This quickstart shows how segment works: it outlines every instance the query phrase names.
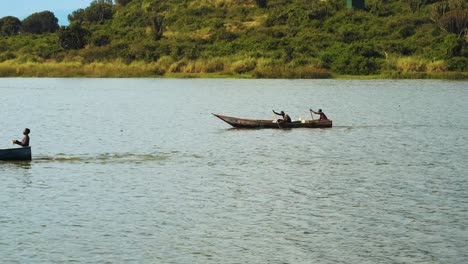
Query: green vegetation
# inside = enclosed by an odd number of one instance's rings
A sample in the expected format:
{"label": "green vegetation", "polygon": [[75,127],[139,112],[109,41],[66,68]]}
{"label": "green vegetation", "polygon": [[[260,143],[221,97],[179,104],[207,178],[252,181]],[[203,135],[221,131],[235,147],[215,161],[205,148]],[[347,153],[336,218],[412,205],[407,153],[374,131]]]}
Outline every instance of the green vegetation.
{"label": "green vegetation", "polygon": [[423,78],[468,79],[468,9],[464,0],[367,0],[365,10],[347,9],[345,0],[118,0],[97,0],[84,9],[77,10],[69,15],[70,26],[58,28],[56,17],[48,11],[33,14],[22,21],[14,17],[8,16],[0,19],[0,76],[36,76],[141,77],[164,76],[174,77],[221,76],[264,78],[334,78],[341,76],[363,76],[383,78]]}

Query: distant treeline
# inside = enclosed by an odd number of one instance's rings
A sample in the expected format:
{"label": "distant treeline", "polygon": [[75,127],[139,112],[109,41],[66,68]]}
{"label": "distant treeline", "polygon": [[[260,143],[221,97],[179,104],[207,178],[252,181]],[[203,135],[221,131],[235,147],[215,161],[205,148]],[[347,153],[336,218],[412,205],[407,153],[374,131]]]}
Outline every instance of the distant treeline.
{"label": "distant treeline", "polygon": [[34,13],[22,20],[12,16],[0,18],[0,76],[116,76],[120,77],[145,76],[234,76],[264,78],[329,78],[339,75],[377,76],[383,78],[451,78],[466,79],[468,66],[468,12],[466,0],[367,0],[364,9],[347,8],[345,0],[115,0],[96,0],[87,7],[73,12],[67,16],[71,25],[60,27],[54,14],[49,11]]}

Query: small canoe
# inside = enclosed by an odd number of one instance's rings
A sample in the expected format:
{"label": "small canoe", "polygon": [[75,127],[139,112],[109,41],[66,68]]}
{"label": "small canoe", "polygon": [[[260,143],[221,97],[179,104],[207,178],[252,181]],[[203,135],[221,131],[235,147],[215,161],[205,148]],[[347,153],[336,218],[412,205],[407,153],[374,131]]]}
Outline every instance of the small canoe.
{"label": "small canoe", "polygon": [[247,119],[213,114],[215,116],[234,127],[239,128],[327,128],[332,127],[332,120],[310,120],[294,121],[290,123],[283,123],[281,124],[277,123],[277,120],[261,120]]}
{"label": "small canoe", "polygon": [[21,148],[4,149],[0,149],[0,160],[7,161],[12,161],[31,160],[32,158],[31,151],[31,147],[19,147]]}

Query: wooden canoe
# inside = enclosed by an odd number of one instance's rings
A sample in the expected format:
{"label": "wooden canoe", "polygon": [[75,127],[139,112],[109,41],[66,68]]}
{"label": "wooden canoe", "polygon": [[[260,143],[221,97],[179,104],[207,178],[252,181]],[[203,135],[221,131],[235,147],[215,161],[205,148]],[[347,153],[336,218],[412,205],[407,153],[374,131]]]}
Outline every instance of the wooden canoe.
{"label": "wooden canoe", "polygon": [[275,120],[263,120],[247,119],[213,114],[215,116],[234,127],[239,128],[257,128],[255,129],[262,128],[327,128],[332,127],[332,120],[312,120],[294,121],[290,123],[286,123],[280,124]]}
{"label": "wooden canoe", "polygon": [[32,158],[31,151],[31,147],[19,147],[21,148],[4,149],[0,149],[0,160],[7,161],[12,161],[31,160]]}

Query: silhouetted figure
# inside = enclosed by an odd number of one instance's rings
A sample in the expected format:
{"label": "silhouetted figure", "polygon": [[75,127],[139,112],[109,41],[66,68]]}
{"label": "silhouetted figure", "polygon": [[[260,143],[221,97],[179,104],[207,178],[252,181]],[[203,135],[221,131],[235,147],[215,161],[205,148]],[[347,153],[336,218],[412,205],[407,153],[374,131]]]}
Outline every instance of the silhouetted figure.
{"label": "silhouetted figure", "polygon": [[328,120],[327,115],[326,117],[325,113],[323,113],[322,109],[319,109],[318,112],[316,112],[311,109],[309,110],[315,114],[321,115],[320,116],[320,118],[318,119],[323,120]]}
{"label": "silhouetted figure", "polygon": [[23,132],[24,137],[23,137],[22,141],[14,140],[13,139],[13,143],[19,145],[23,147],[28,147],[29,145],[30,138],[29,137],[30,129],[26,128],[25,129]]}
{"label": "silhouetted figure", "polygon": [[284,111],[282,111],[279,113],[278,113],[273,110],[272,110],[274,114],[281,116],[282,116],[283,119],[279,119],[277,120],[278,124],[286,123],[290,123],[292,122],[290,117],[288,116],[290,115],[285,114]]}

